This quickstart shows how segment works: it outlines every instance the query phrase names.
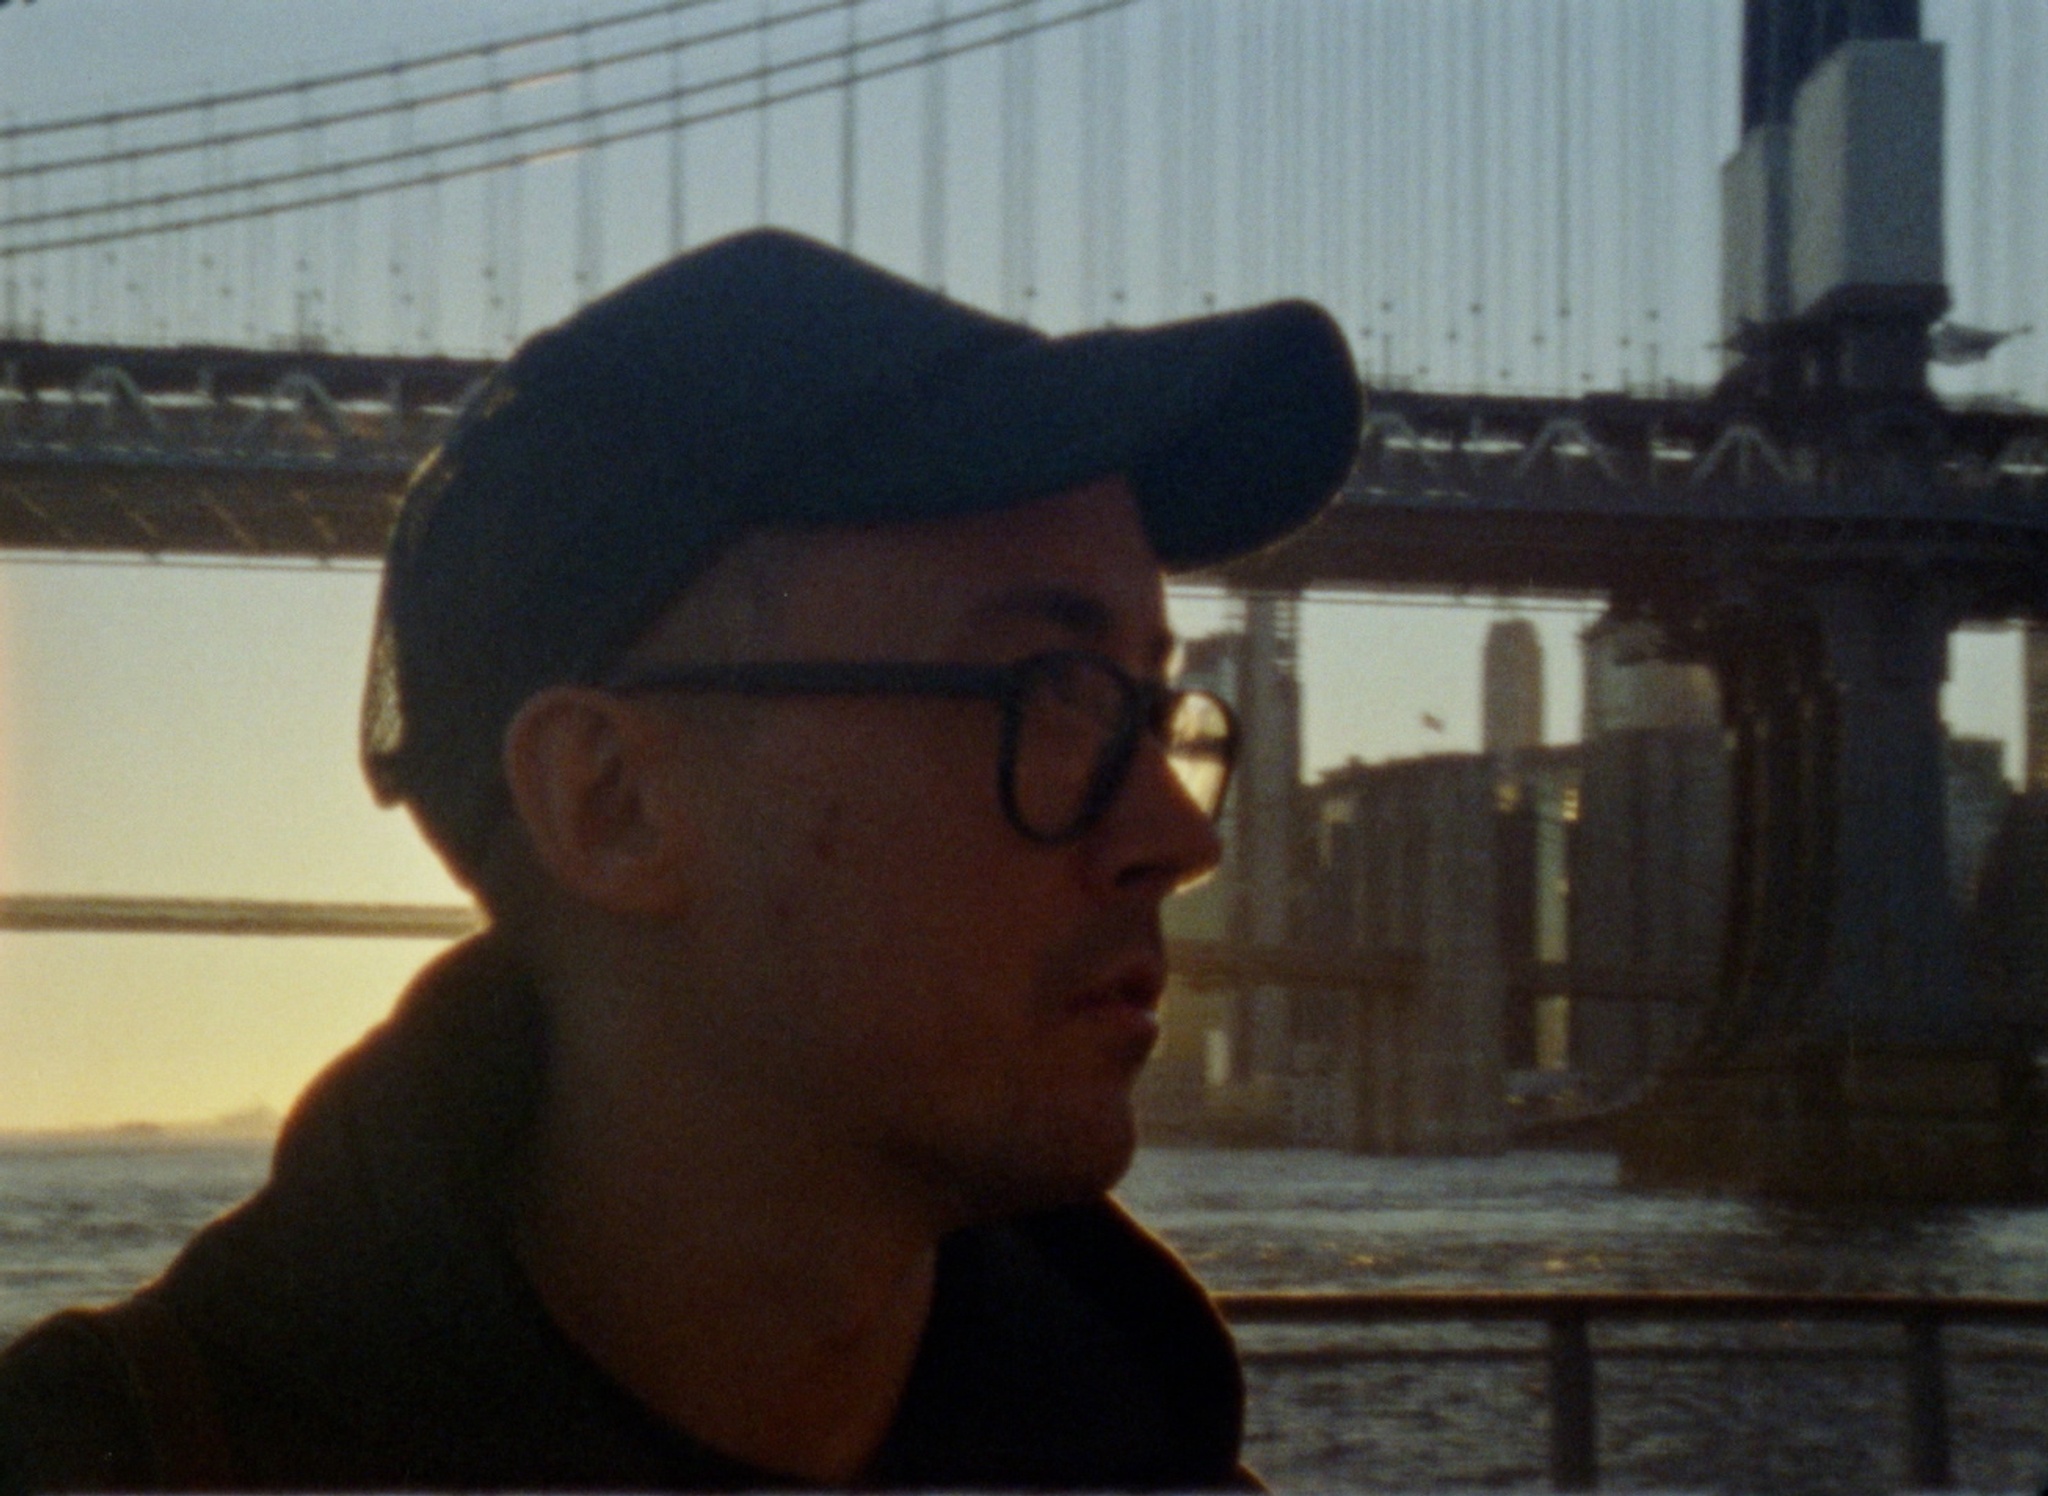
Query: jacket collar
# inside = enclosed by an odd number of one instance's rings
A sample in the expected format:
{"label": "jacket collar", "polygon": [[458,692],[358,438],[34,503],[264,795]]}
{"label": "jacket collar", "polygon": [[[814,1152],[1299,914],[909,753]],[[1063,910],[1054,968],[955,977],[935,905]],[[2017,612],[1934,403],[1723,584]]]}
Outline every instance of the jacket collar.
{"label": "jacket collar", "polygon": [[[363,1483],[426,1486],[749,1486],[773,1481],[710,1452],[650,1414],[577,1351],[545,1315],[508,1248],[505,1187],[538,1099],[547,1028],[534,983],[502,943],[487,934],[453,949],[422,972],[387,1021],[323,1072],[294,1109],[280,1137],[270,1182],[249,1203],[197,1237],[159,1286],[249,1402],[271,1409],[276,1443],[327,1443]],[[1234,1468],[1243,1398],[1234,1352],[1205,1295],[1167,1251],[1106,1199],[966,1233],[945,1244],[936,1307],[896,1426],[873,1473],[881,1484],[1168,1486],[1212,1483]],[[290,1480],[290,1454],[279,1448],[276,1470]]]}

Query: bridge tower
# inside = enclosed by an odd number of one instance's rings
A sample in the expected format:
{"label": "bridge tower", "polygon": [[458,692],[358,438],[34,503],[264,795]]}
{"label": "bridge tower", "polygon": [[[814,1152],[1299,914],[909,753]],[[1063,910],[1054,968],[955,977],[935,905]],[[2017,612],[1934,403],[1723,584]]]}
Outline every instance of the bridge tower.
{"label": "bridge tower", "polygon": [[[1622,1128],[1623,1174],[1637,1183],[1759,1189],[1798,1196],[1995,1198],[2039,1189],[2038,1087],[2026,1058],[1990,1027],[1967,987],[1944,861],[1944,735],[1938,708],[1949,634],[1968,606],[1953,581],[1917,564],[1910,546],[1843,552],[1821,576],[1748,569],[1705,601],[1658,617],[1675,652],[1711,663],[1722,686],[1737,806],[1731,915],[1719,994],[1694,1054],[1635,1108]],[[1746,0],[1742,145],[1724,168],[1724,314],[1735,359],[1720,393],[1753,403],[1815,456],[1819,486],[1859,503],[1910,502],[1934,490],[1946,423],[1926,384],[1930,326],[1948,307],[1942,248],[1942,66],[1939,48],[1920,39],[1918,0]]]}

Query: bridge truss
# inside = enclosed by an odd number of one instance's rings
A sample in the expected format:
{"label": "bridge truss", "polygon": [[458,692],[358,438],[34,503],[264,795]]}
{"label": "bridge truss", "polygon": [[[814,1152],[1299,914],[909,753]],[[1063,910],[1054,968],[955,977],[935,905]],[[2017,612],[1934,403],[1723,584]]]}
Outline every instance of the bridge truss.
{"label": "bridge truss", "polygon": [[0,548],[340,559],[381,556],[405,476],[441,435],[463,397],[493,367],[491,361],[255,351],[224,347],[156,348],[0,342]]}
{"label": "bridge truss", "polygon": [[[1358,462],[1339,502],[1313,530],[1229,573],[1236,585],[1282,588],[1403,585],[1610,593],[1626,607],[1637,594],[1667,596],[1721,577],[1740,562],[1825,566],[1910,540],[1925,565],[1951,561],[1986,576],[1975,610],[2002,617],[2037,606],[2042,546],[2048,546],[2048,414],[1996,408],[1873,411],[1883,429],[1862,431],[1854,413],[1791,415],[1689,396],[1517,397],[1373,389]],[[380,557],[404,479],[495,365],[491,360],[206,347],[162,348],[0,341],[0,548],[328,559]]]}

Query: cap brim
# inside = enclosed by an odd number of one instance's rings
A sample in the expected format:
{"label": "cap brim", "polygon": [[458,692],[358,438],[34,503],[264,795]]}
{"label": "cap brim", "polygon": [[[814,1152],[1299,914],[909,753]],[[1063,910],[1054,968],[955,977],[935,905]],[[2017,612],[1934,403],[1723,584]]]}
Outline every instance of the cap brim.
{"label": "cap brim", "polygon": [[1024,340],[946,372],[944,389],[912,392],[896,412],[864,411],[865,420],[886,420],[891,438],[830,444],[832,469],[798,477],[793,492],[829,495],[832,521],[917,519],[1003,508],[1114,474],[1130,480],[1155,551],[1170,569],[1208,565],[1255,551],[1305,522],[1328,500],[1352,467],[1362,414],[1362,395],[1343,335],[1324,311],[1306,302],[1287,302],[1144,330],[1109,329],[1057,338]]}

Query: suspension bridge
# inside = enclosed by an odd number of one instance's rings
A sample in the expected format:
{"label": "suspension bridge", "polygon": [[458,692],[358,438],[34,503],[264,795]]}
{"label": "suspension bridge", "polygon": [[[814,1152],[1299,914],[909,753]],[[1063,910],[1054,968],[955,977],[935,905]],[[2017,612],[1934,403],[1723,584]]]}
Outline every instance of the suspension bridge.
{"label": "suspension bridge", "polygon": [[[1719,288],[1717,175],[1742,125],[1740,7],[1666,0],[1441,0],[1437,4],[1078,0],[669,0],[617,5],[570,23],[212,90],[0,122],[0,543],[17,546],[374,556],[388,515],[388,481],[418,459],[468,385],[520,338],[647,263],[747,223],[777,220],[835,240],[935,285],[1055,329],[1170,317],[1300,293],[1339,312],[1374,390],[1504,397],[1501,407],[1420,401],[1438,427],[1497,437],[1589,393],[1646,398],[1663,470],[1714,471],[1728,441],[1757,462],[1751,431],[1706,430],[1698,400],[1730,360]],[[1999,413],[2048,403],[2048,340],[2025,335],[2048,261],[2035,221],[2047,151],[2035,88],[2048,23],[2024,0],[1929,4],[1926,30],[1949,49],[1947,238],[1956,316],[1937,330],[1936,354],[1989,354],[1935,382],[1979,411],[1963,457],[2008,479],[2031,471],[2032,447]]]}
{"label": "suspension bridge", "polygon": [[[1243,0],[624,0],[565,24],[105,107],[66,107],[0,123],[0,547],[337,559],[378,554],[402,479],[492,363],[521,337],[664,255],[749,223],[776,221],[828,238],[945,290],[1052,329],[1154,320],[1294,294],[1329,304],[1350,331],[1372,394],[1367,439],[1344,500],[1318,529],[1227,581],[1266,590],[1397,585],[1606,594],[1721,670],[1743,787],[1730,978],[1715,1024],[1726,1057],[1788,1032],[1819,1043],[1964,1044],[1968,1031],[1928,799],[1940,644],[1958,621],[2048,615],[2048,363],[2031,322],[2048,259],[2035,227],[2042,195],[2044,19],[2028,0],[1784,0],[1702,5],[1684,0]],[[1794,98],[1838,46],[1939,41],[1937,267],[1916,301],[1731,317],[1721,165],[1792,122]],[[1914,661],[1907,679],[1855,640],[1888,629]],[[1898,793],[1852,801],[1839,788],[1867,769]]]}

